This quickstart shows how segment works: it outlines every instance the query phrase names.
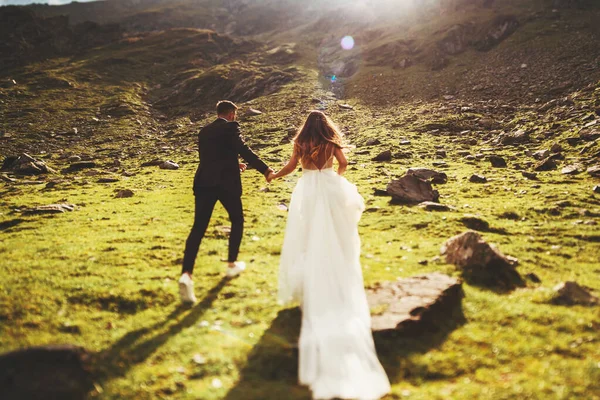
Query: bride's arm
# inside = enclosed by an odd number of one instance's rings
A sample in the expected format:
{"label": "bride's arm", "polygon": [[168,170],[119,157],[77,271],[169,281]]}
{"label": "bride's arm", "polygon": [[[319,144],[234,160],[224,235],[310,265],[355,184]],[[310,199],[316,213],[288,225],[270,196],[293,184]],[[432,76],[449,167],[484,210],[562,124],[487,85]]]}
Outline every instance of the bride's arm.
{"label": "bride's arm", "polygon": [[338,162],[338,169],[337,173],[340,175],[343,175],[347,168],[348,164],[348,162],[344,154],[342,149],[336,147],[334,154],[335,157]]}
{"label": "bride's arm", "polygon": [[277,173],[273,175],[273,179],[280,178],[289,174],[295,170],[298,164],[298,158],[296,152],[297,151],[294,151],[291,157],[291,158],[285,166],[279,171]]}

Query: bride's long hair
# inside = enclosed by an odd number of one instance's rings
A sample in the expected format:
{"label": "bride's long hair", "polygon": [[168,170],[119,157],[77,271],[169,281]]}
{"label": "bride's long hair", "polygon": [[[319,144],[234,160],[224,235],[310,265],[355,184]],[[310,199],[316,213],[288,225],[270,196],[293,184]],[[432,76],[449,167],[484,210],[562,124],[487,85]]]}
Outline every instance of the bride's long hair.
{"label": "bride's long hair", "polygon": [[326,162],[332,155],[336,148],[344,149],[343,136],[333,121],[321,111],[311,111],[303,125],[293,139],[294,150],[301,160],[305,160],[310,159],[316,166],[321,161]]}

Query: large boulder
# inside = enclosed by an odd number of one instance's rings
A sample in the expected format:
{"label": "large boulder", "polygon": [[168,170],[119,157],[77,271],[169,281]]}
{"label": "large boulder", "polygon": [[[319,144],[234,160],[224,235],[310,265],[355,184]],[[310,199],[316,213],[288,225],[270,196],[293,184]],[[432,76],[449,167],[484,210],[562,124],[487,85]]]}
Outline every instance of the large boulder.
{"label": "large boulder", "polygon": [[393,200],[402,203],[421,203],[426,201],[437,202],[439,199],[439,192],[433,189],[432,184],[428,181],[419,178],[413,175],[408,175],[408,174],[396,180],[392,180],[387,187],[387,192],[392,196]]}
{"label": "large boulder", "polygon": [[522,286],[524,282],[516,270],[518,259],[503,254],[493,246],[485,242],[479,233],[472,231],[468,231],[451,238],[445,242],[441,248],[441,254],[445,256],[447,263],[455,265],[458,269],[462,271],[464,277],[473,283],[496,288],[510,290],[517,286]]}
{"label": "large boulder", "polygon": [[433,183],[446,183],[448,178],[447,179],[447,174],[443,172],[439,172],[431,169],[418,167],[414,167],[407,170],[406,175],[412,175],[423,180],[429,180]]}
{"label": "large boulder", "polygon": [[13,400],[84,399],[92,387],[92,380],[89,368],[90,355],[84,348],[68,345],[61,346],[44,346],[28,348],[14,351],[0,355],[0,397],[4,400]]}
{"label": "large boulder", "polygon": [[463,295],[462,282],[458,279],[439,273],[431,273],[424,275],[401,279],[391,282],[379,283],[367,291],[369,304],[372,311],[371,323],[373,332],[398,331],[409,331],[413,333],[421,333],[439,328],[443,320],[451,318],[453,314],[452,311],[460,308]]}

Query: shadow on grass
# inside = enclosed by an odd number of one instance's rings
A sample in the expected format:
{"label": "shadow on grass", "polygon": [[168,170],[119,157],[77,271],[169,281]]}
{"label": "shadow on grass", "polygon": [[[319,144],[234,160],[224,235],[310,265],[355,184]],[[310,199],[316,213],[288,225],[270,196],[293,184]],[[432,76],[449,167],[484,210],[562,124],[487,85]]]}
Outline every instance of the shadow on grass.
{"label": "shadow on grass", "polygon": [[[159,348],[171,338],[179,333],[184,329],[193,326],[204,313],[209,309],[228,280],[227,278],[222,278],[207,294],[202,301],[192,307],[181,305],[171,312],[165,319],[150,326],[129,332],[111,346],[94,356],[94,374],[97,382],[102,383],[126,374],[129,369],[146,360]],[[175,318],[187,310],[189,310],[188,314],[179,321],[173,324],[165,331],[145,339],[139,340],[143,337],[169,324]]]}
{"label": "shadow on grass", "polygon": [[[281,399],[292,400],[311,400],[310,390],[297,384],[298,364],[298,341],[301,323],[301,313],[299,308],[281,310],[270,326],[248,356],[247,363],[240,373],[240,379],[236,386],[226,395],[225,400],[277,400]],[[453,330],[466,322],[460,305],[441,318],[440,324],[419,327],[408,331],[398,332],[394,331],[374,332],[374,338],[379,358],[392,384],[407,379],[417,381],[424,379],[435,379],[434,374],[420,367],[413,367],[409,357],[414,354],[423,354],[434,348],[439,347]]]}

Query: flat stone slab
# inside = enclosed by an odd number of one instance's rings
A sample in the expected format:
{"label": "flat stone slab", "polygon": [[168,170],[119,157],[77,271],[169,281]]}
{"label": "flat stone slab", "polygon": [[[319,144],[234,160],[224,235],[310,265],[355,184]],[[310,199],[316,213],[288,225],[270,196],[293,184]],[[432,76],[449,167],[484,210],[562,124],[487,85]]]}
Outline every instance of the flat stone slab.
{"label": "flat stone slab", "polygon": [[367,291],[369,304],[372,314],[371,318],[373,331],[402,331],[407,330],[424,331],[428,330],[433,326],[438,326],[442,323],[444,318],[449,319],[452,315],[452,311],[460,306],[463,295],[462,280],[440,273],[432,273],[403,279],[393,282],[386,282],[380,283]]}

